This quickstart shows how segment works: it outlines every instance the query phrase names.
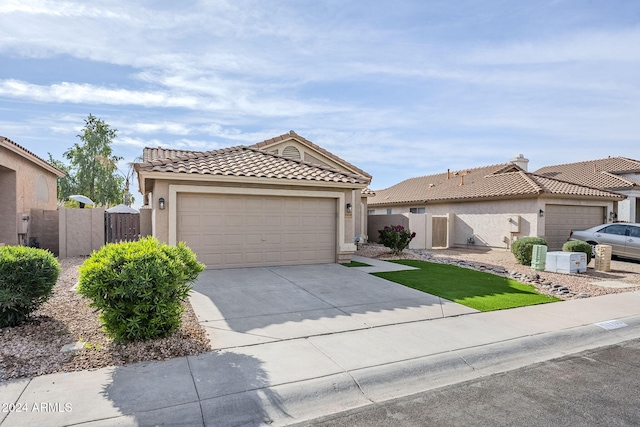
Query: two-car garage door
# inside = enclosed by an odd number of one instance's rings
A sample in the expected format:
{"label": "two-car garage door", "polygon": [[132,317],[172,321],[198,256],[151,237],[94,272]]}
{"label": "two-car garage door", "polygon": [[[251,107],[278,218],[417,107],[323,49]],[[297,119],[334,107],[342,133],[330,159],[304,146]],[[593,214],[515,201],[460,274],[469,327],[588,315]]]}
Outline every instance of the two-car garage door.
{"label": "two-car garage door", "polygon": [[215,268],[322,263],[332,263],[336,261],[336,199],[327,198],[262,196],[254,195],[177,193],[177,240],[186,242],[208,268]]}
{"label": "two-car garage door", "polygon": [[590,206],[559,205],[547,204],[545,211],[545,239],[550,250],[560,250],[562,246],[567,240],[572,229],[586,229],[606,222],[604,207]]}

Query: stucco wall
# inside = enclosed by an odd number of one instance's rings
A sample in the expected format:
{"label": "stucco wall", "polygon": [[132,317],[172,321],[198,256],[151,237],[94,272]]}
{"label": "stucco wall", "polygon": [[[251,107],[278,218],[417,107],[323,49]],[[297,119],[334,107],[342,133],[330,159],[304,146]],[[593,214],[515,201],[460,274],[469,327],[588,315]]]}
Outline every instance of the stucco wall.
{"label": "stucco wall", "polygon": [[[426,207],[426,212],[435,215],[455,214],[455,220],[451,223],[452,231],[449,237],[451,246],[461,247],[470,245],[484,247],[508,248],[513,241],[520,238],[530,236],[545,237],[545,217],[540,217],[539,211],[545,209],[547,204],[590,206],[607,206],[608,210],[613,210],[613,202],[544,197],[532,199],[482,201],[474,202],[397,206],[393,206],[393,211],[399,213],[408,213],[410,207]],[[377,207],[376,211],[385,212],[387,207]],[[369,222],[373,218],[379,217],[379,215],[369,215]],[[471,236],[474,243],[468,243]],[[396,213],[390,217],[397,217]]]}
{"label": "stucco wall", "polygon": [[3,205],[0,209],[0,242],[8,244],[18,244],[17,230],[18,222],[18,214],[29,214],[31,209],[55,210],[57,206],[57,179],[56,175],[40,166],[4,147],[0,147],[0,195]]}
{"label": "stucco wall", "polygon": [[[193,181],[174,181],[156,180],[153,185],[153,189],[149,196],[149,200],[152,210],[151,214],[152,232],[155,237],[164,242],[171,243],[170,227],[170,213],[172,209],[171,193],[174,186],[185,186],[202,187],[203,191],[211,187],[254,189],[258,191],[264,191],[264,195],[268,195],[272,191],[301,191],[311,194],[315,192],[319,194],[329,192],[342,194],[342,201],[336,198],[337,207],[338,223],[342,220],[343,227],[341,235],[336,236],[338,241],[337,258],[340,262],[348,262],[356,248],[354,242],[356,227],[355,217],[360,211],[360,199],[359,195],[360,189],[356,190],[331,187],[297,186],[269,186],[253,184],[242,185],[236,184]],[[165,209],[159,209],[159,198],[165,199]],[[346,210],[346,203],[352,203],[352,213],[348,214]]]}
{"label": "stucco wall", "polygon": [[104,214],[105,210],[102,208],[86,209],[75,209],[59,208],[59,225],[60,239],[59,256],[62,258],[76,256],[84,256],[89,255],[95,250],[99,250],[104,244]]}
{"label": "stucco wall", "polygon": [[409,228],[409,219],[407,216],[400,214],[394,214],[390,215],[369,215],[367,219],[368,219],[368,229],[369,241],[375,243],[379,243],[379,235],[378,231],[383,229],[385,226],[400,225],[406,228]]}
{"label": "stucco wall", "polygon": [[37,238],[40,248],[47,249],[56,255],[59,255],[59,246],[60,242],[59,227],[59,210],[53,210],[31,209],[30,216],[29,237]]}

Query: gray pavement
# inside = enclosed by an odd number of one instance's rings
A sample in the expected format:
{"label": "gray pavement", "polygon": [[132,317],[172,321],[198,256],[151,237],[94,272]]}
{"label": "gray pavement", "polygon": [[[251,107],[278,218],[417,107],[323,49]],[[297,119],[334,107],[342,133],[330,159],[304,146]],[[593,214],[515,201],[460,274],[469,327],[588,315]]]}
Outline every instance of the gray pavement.
{"label": "gray pavement", "polygon": [[[71,373],[62,373],[0,383],[1,426],[64,425],[286,425],[517,368],[569,354],[640,337],[640,292],[618,294],[487,313],[463,312],[446,315],[450,302],[423,295],[355,269],[336,265],[205,271],[192,298],[194,309],[219,350],[197,356]],[[257,287],[255,278],[260,277],[261,288]]]}
{"label": "gray pavement", "polygon": [[301,423],[295,426],[341,427],[378,426],[410,427],[419,426],[510,426],[525,427],[558,426],[640,426],[640,413],[638,407],[640,393],[640,338],[614,345],[586,351],[524,367],[504,373],[496,374],[405,397],[374,404]]}

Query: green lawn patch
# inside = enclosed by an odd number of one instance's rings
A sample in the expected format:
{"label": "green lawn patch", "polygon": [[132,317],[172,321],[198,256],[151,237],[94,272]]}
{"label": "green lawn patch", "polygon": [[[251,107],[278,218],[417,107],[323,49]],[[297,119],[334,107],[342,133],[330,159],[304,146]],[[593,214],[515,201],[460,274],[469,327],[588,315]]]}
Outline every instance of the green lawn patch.
{"label": "green lawn patch", "polygon": [[351,261],[350,263],[346,264],[342,264],[343,266],[350,267],[367,267],[371,265],[364,263],[356,261]]}
{"label": "green lawn patch", "polygon": [[433,263],[416,260],[401,260],[392,262],[419,268],[419,270],[414,270],[394,272],[373,273],[377,276],[475,309],[482,311],[490,311],[560,301],[560,299],[538,293],[534,286],[521,283],[513,279],[451,265]]}

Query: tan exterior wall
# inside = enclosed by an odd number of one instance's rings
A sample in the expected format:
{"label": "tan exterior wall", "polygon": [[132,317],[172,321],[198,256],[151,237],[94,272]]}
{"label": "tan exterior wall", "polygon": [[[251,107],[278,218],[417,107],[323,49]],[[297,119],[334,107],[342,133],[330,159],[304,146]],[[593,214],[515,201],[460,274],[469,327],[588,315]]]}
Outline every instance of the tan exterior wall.
{"label": "tan exterior wall", "polygon": [[[152,231],[153,235],[161,241],[173,244],[176,237],[176,220],[171,218],[175,213],[175,194],[184,190],[185,186],[189,188],[187,192],[198,192],[200,186],[203,192],[210,192],[211,187],[220,188],[220,192],[227,191],[255,192],[267,195],[287,195],[296,196],[303,193],[311,196],[324,197],[329,193],[336,195],[338,232],[337,239],[336,258],[341,262],[349,262],[353,253],[356,249],[354,242],[356,227],[354,216],[360,216],[360,189],[355,190],[329,187],[295,186],[283,186],[248,184],[240,187],[236,184],[230,183],[203,182],[199,181],[172,181],[156,180],[153,185],[153,190],[149,197],[149,201],[152,211],[151,215]],[[159,198],[165,199],[165,210],[159,209]],[[352,213],[348,214],[346,210],[346,203],[352,203]]]}
{"label": "tan exterior wall", "polygon": [[143,207],[139,210],[140,214],[140,232],[141,238],[153,235],[152,228],[152,209],[149,207]]}
{"label": "tan exterior wall", "polygon": [[29,237],[37,238],[40,248],[49,250],[55,255],[59,255],[60,236],[59,231],[59,210],[53,210],[31,209],[30,214],[30,222]]}
{"label": "tan exterior wall", "polygon": [[[395,217],[399,214],[409,214],[409,208],[418,207],[425,207],[427,213],[434,215],[454,214],[455,218],[450,220],[451,231],[449,237],[449,245],[455,247],[464,247],[468,246],[502,248],[509,248],[514,240],[524,237],[545,237],[545,218],[539,216],[539,211],[545,209],[546,204],[574,205],[585,206],[606,206],[609,211],[613,209],[613,202],[562,198],[539,197],[535,199],[503,200],[419,205],[415,204],[403,206],[397,205],[392,207]],[[376,212],[384,213],[388,207],[376,207]],[[370,224],[378,215],[370,215],[368,219]],[[471,244],[469,238],[474,238]],[[372,224],[369,228],[371,234]]]}
{"label": "tan exterior wall", "polygon": [[104,214],[105,210],[102,208],[86,209],[75,209],[59,208],[59,223],[60,241],[59,254],[60,258],[79,256],[86,256],[100,249],[104,244]]}
{"label": "tan exterior wall", "polygon": [[406,228],[410,227],[409,226],[409,217],[401,214],[395,214],[391,215],[368,215],[368,229],[369,241],[375,243],[379,243],[379,235],[378,231],[381,230],[386,226],[401,225]]}
{"label": "tan exterior wall", "polygon": [[10,150],[0,147],[0,195],[3,206],[0,210],[0,242],[8,244],[18,244],[18,214],[29,214],[31,209],[54,210],[57,206],[57,179],[56,175],[27,159]]}

